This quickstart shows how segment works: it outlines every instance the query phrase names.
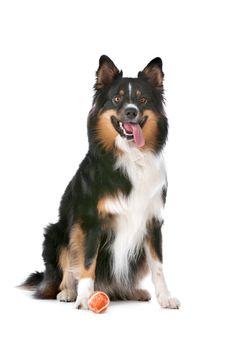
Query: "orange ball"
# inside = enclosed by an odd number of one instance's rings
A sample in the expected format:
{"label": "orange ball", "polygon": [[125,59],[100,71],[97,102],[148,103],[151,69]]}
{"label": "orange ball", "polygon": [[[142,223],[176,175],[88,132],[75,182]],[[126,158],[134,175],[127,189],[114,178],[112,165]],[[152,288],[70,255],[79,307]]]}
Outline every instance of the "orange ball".
{"label": "orange ball", "polygon": [[91,294],[88,300],[88,306],[90,310],[96,313],[102,313],[106,311],[108,307],[110,301],[108,295],[101,291],[95,291],[95,292]]}

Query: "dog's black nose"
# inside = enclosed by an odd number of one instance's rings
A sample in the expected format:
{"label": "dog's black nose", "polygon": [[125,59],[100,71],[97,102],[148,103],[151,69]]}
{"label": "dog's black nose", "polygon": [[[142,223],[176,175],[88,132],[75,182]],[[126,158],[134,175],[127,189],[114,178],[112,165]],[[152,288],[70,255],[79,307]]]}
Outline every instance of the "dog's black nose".
{"label": "dog's black nose", "polygon": [[138,110],[136,108],[130,107],[129,109],[128,107],[125,111],[125,117],[128,119],[126,120],[132,121],[136,118],[138,117]]}

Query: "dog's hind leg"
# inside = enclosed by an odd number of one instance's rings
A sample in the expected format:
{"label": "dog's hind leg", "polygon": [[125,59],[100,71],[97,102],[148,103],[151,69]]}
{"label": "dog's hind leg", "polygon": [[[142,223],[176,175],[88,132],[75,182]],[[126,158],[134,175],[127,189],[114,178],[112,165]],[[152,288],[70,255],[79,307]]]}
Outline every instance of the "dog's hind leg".
{"label": "dog's hind leg", "polygon": [[151,299],[151,295],[150,294],[147,290],[141,289],[134,289],[126,294],[126,300],[141,301],[149,301]]}

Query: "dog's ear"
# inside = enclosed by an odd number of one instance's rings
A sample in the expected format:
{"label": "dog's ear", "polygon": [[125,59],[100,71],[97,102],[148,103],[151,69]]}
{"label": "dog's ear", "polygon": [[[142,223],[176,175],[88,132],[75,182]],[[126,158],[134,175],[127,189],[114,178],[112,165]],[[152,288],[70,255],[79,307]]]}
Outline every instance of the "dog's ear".
{"label": "dog's ear", "polygon": [[99,90],[105,87],[110,84],[118,77],[122,76],[122,71],[119,71],[118,69],[113,62],[108,56],[104,55],[102,55],[99,60],[99,65],[98,69],[96,73],[96,81],[95,86],[94,86],[96,90]]}
{"label": "dog's ear", "polygon": [[157,57],[151,61],[150,62],[143,70],[138,73],[138,77],[142,79],[146,80],[155,88],[162,88],[163,86],[163,82],[164,74],[162,70],[162,62],[161,58]]}

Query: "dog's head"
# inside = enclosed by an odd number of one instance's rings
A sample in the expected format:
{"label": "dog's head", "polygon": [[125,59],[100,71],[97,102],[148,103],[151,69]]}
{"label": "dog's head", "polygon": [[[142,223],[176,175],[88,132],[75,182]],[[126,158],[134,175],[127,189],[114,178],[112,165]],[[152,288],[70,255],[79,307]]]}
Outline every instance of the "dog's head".
{"label": "dog's head", "polygon": [[101,56],[98,69],[96,75],[95,94],[93,103],[93,107],[89,115],[88,122],[88,132],[90,144],[100,147],[107,152],[116,150],[121,142],[143,149],[150,149],[158,151],[162,148],[166,141],[168,125],[163,106],[163,81],[162,60],[158,58],[153,59],[143,70],[138,73],[138,78],[123,78],[122,74],[108,56]]}

